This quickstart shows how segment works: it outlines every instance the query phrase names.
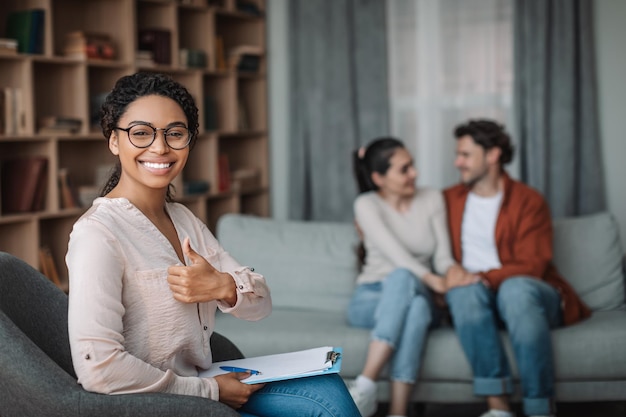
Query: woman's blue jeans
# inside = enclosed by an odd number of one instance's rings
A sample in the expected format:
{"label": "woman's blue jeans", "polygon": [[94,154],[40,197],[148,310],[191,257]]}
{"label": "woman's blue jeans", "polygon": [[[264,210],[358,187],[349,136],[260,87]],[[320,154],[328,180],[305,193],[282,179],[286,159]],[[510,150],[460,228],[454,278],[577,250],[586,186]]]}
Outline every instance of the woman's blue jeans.
{"label": "woman's blue jeans", "polygon": [[350,417],[359,416],[360,414],[349,393],[341,377],[337,374],[330,374],[269,383],[251,396],[249,400],[239,411],[241,416],[250,417],[291,417],[295,416],[310,417]]}
{"label": "woman's blue jeans", "polygon": [[401,268],[395,270],[382,281],[377,283],[361,284],[356,288],[348,308],[348,321],[352,326],[372,329],[371,336],[373,340],[379,340],[387,343],[395,350],[390,367],[390,379],[408,383],[415,383],[418,373],[424,346],[428,329],[438,316],[437,311],[432,300],[430,290],[412,273],[406,269]]}
{"label": "woman's blue jeans", "polygon": [[528,277],[511,277],[504,281],[496,292],[489,289],[481,283],[450,289],[446,296],[452,315],[456,332],[473,371],[474,377],[474,394],[484,396],[494,396],[513,393],[513,385],[509,366],[499,334],[502,322],[508,332],[515,356],[522,387],[524,412],[528,415],[547,415],[552,413],[554,390],[554,366],[550,330],[562,324],[561,297],[556,289],[543,281]]}

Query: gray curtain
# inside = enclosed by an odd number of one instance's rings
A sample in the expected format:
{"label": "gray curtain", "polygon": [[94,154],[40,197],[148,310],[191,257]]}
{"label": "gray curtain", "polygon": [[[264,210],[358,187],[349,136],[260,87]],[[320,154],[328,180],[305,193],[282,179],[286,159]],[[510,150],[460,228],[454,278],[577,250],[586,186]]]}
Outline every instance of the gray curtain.
{"label": "gray curtain", "polygon": [[591,0],[515,0],[515,98],[517,133],[517,141],[519,146],[522,180],[541,191],[545,196],[555,217],[570,216],[592,213],[606,209],[605,189],[601,159],[601,148],[598,115]]}
{"label": "gray curtain", "polygon": [[385,2],[378,0],[293,0],[288,2],[290,27],[290,136],[289,140],[290,166],[290,214],[291,219],[342,221],[353,219],[352,204],[357,192],[352,170],[351,154],[353,150],[377,136],[389,134],[385,13]]}

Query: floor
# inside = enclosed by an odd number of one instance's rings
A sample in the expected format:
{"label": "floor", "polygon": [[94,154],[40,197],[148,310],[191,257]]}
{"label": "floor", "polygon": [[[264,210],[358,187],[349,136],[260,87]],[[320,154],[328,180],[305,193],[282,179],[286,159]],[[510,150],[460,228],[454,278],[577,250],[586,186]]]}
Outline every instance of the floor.
{"label": "floor", "polygon": [[[557,404],[558,417],[626,417],[626,402],[599,402],[597,403],[561,403]],[[422,413],[415,412],[409,417],[479,417],[482,413],[486,411],[485,406],[481,404],[461,404],[451,405],[427,404]],[[386,417],[386,404],[381,404],[375,417]],[[516,405],[517,416],[523,416],[519,405]]]}

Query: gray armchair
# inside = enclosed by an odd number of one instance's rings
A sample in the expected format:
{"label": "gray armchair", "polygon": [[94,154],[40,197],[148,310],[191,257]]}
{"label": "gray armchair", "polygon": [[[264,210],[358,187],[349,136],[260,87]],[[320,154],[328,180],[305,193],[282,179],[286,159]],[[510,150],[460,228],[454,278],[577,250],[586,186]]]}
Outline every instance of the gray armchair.
{"label": "gray armchair", "polygon": [[[24,416],[70,417],[75,416],[155,417],[178,416],[194,417],[225,416],[239,416],[234,410],[221,403],[204,398],[160,393],[146,394],[107,395],[87,392],[77,383],[71,360],[67,327],[67,296],[40,273],[24,262],[9,254],[0,252],[0,412],[1,417]],[[211,340],[214,361],[239,358],[243,357],[239,349],[223,336],[214,333]]]}

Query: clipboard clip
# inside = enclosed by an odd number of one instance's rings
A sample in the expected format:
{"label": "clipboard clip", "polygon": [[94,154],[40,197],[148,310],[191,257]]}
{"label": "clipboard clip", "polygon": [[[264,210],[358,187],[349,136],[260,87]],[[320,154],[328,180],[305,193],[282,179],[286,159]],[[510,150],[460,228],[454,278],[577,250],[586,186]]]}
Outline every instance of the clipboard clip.
{"label": "clipboard clip", "polygon": [[333,365],[335,364],[337,360],[341,357],[341,353],[339,352],[333,351],[329,351],[328,353],[327,351],[326,362],[331,361]]}

